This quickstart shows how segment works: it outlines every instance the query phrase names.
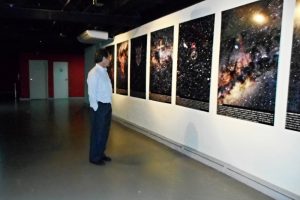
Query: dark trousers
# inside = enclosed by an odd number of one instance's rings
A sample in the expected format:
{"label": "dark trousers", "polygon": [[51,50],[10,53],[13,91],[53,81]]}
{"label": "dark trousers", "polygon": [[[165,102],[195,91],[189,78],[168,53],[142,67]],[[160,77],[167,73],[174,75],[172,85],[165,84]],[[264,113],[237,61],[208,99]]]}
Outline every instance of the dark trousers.
{"label": "dark trousers", "polygon": [[98,107],[97,111],[95,111],[91,108],[91,125],[90,146],[90,152],[89,157],[90,161],[96,162],[101,161],[104,155],[108,138],[111,122],[112,109],[110,103],[104,103],[98,102]]}

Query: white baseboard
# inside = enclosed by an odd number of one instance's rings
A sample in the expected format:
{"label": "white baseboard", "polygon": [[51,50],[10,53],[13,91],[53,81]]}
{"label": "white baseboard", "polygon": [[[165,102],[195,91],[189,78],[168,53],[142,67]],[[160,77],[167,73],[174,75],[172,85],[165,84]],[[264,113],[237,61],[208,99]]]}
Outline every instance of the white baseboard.
{"label": "white baseboard", "polygon": [[133,123],[113,115],[113,119],[118,122],[151,138],[189,157],[198,161],[219,171],[247,185],[275,199],[280,200],[300,200],[300,196],[285,190],[268,182],[265,181],[234,167],[229,164],[223,162],[200,152],[196,151],[196,150],[173,141],[150,130],[144,128]]}

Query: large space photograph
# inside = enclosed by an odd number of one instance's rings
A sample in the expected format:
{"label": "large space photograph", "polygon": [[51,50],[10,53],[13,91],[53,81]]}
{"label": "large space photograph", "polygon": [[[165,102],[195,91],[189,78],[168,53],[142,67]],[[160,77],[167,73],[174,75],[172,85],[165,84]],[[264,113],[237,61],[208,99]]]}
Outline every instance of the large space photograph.
{"label": "large space photograph", "polygon": [[274,125],[274,116],[277,76],[277,69],[278,65],[282,10],[283,4],[283,0],[263,0],[222,12],[222,19],[219,70],[218,91],[218,104],[217,113],[223,115],[269,125]]}
{"label": "large space photograph", "polygon": [[288,99],[287,111],[286,128],[289,129],[293,130],[300,131],[300,0],[297,0],[295,12],[294,23],[294,30],[293,41],[292,52],[290,74],[289,86]]}
{"label": "large space photograph", "polygon": [[117,94],[127,95],[128,93],[128,41],[123,41],[125,42],[119,43],[117,45],[117,85],[116,83],[117,89]]}
{"label": "large space photograph", "polygon": [[110,64],[107,68],[107,71],[109,76],[111,80],[112,88],[113,93],[114,91],[114,45],[110,46],[106,47],[106,48],[109,53]]}
{"label": "large space photograph", "polygon": [[131,40],[131,46],[130,77],[130,96],[141,98],[145,99],[146,97],[146,61],[147,35],[145,35],[132,39]]}
{"label": "large space photograph", "polygon": [[211,81],[211,73],[212,53],[214,29],[214,15],[210,15],[205,17],[200,18],[180,24],[179,29],[178,56],[177,83],[176,104],[179,105],[209,112],[210,83]]}
{"label": "large space photograph", "polygon": [[151,37],[150,68],[150,84],[149,99],[153,100],[167,103],[171,103],[172,74],[173,52],[173,40],[174,26],[156,31],[151,33]]}

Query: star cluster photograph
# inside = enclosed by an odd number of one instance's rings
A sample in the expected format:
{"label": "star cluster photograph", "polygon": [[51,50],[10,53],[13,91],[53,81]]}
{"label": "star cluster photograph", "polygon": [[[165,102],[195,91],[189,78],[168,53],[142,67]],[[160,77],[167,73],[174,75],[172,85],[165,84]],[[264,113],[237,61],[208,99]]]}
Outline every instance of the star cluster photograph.
{"label": "star cluster photograph", "polygon": [[[176,104],[194,108],[198,106],[190,104],[197,104],[197,101],[209,103],[210,91],[211,73],[212,51],[213,44],[214,26],[214,15],[210,15],[205,17],[203,17],[179,24],[178,58],[177,79],[177,83]],[[201,110],[201,107],[197,108]],[[189,102],[188,104],[185,102]],[[189,101],[185,100],[188,99]]]}
{"label": "star cluster photograph", "polygon": [[113,45],[106,47],[106,48],[109,53],[110,64],[107,68],[107,71],[109,76],[111,80],[112,87],[113,93],[114,91],[114,48],[115,50],[114,45]]}

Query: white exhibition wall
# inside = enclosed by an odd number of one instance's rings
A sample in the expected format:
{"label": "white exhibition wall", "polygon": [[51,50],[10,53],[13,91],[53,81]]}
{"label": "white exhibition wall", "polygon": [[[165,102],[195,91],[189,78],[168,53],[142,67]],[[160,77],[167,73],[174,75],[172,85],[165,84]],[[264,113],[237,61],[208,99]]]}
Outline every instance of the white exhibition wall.
{"label": "white exhibition wall", "polygon": [[[293,131],[285,129],[285,121],[287,105],[288,87],[293,30],[293,22],[296,0],[284,0],[280,46],[280,51],[278,71],[274,126],[266,125],[224,116],[217,114],[217,100],[219,53],[221,30],[221,12],[239,6],[254,2],[253,0],[207,0],[195,5],[153,21],[140,27],[115,37],[113,43],[108,45],[116,44],[142,35],[147,34],[147,61],[146,100],[117,94],[113,94],[113,115],[118,118],[161,136],[161,137],[189,148],[215,159],[239,171],[244,176],[248,176],[260,183],[294,199],[300,198],[300,132]],[[180,106],[175,104],[178,37],[179,23],[206,16],[215,13],[215,22],[212,65],[209,112],[205,112]],[[172,92],[172,104],[149,100],[150,33],[174,25],[174,36]]]}

